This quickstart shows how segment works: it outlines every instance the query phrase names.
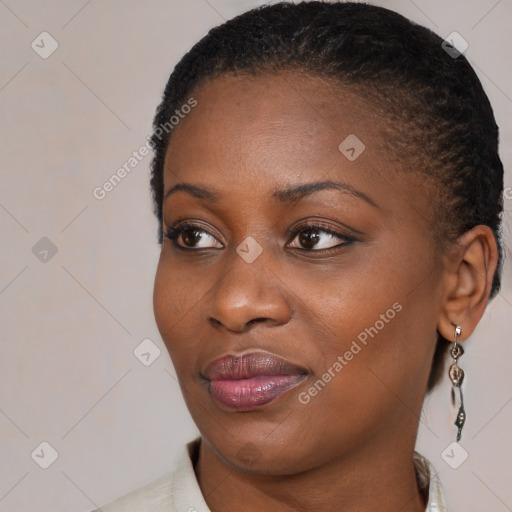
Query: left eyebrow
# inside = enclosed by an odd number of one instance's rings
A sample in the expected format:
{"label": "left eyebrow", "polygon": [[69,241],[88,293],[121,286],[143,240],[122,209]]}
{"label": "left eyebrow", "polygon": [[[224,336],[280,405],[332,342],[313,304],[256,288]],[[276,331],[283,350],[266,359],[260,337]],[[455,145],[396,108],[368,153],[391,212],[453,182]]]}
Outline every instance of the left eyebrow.
{"label": "left eyebrow", "polygon": [[[363,200],[372,206],[378,208],[378,205],[368,196],[347,183],[335,181],[321,181],[296,185],[285,189],[277,189],[271,194],[272,199],[282,202],[291,202],[302,198],[322,190],[334,189],[350,194],[358,198]],[[221,195],[218,191],[201,186],[189,183],[178,183],[169,189],[165,194],[164,199],[179,191],[184,191],[197,198],[212,203],[218,203],[220,199]]]}
{"label": "left eyebrow", "polygon": [[275,191],[271,196],[281,202],[290,202],[307,196],[318,191],[329,189],[339,190],[343,192],[347,192],[356,197],[363,200],[374,207],[378,208],[378,205],[368,196],[362,192],[357,190],[352,186],[345,182],[326,181],[316,182],[302,184],[285,189]]}

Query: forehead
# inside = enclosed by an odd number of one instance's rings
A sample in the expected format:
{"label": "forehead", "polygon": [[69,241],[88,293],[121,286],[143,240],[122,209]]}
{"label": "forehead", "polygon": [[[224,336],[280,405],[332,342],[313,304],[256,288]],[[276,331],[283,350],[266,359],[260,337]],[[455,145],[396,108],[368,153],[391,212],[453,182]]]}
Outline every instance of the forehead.
{"label": "forehead", "polygon": [[[194,175],[206,178],[217,173],[217,180],[228,174],[230,180],[261,176],[264,170],[272,170],[273,177],[288,176],[295,171],[295,177],[326,173],[334,167],[347,167],[363,176],[370,174],[369,169],[376,164],[381,168],[388,159],[382,144],[381,126],[384,119],[380,110],[358,95],[356,90],[343,87],[321,78],[290,72],[282,72],[274,75],[252,76],[224,76],[202,83],[192,94],[198,105],[174,128],[166,156],[164,179],[167,190],[169,182]],[[361,152],[361,157],[351,161],[345,156],[354,156],[351,146],[355,145],[355,153]],[[350,151],[344,156],[342,149]]]}

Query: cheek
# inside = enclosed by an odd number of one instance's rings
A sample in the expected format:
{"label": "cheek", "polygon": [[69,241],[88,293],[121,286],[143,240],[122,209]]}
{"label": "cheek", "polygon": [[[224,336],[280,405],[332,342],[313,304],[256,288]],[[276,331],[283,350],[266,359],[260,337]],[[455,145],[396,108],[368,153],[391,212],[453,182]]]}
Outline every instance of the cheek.
{"label": "cheek", "polygon": [[354,293],[353,300],[338,301],[338,318],[330,314],[327,320],[331,331],[337,334],[332,340],[328,353],[323,355],[322,364],[316,366],[315,382],[328,380],[328,384],[313,386],[321,390],[310,389],[305,391],[317,395],[307,407],[317,408],[318,414],[331,419],[334,430],[352,431],[355,436],[380,428],[384,424],[396,421],[414,421],[416,407],[422,402],[435,346],[435,280],[425,280],[411,292],[410,285],[423,271],[407,272],[403,269],[393,277],[381,274],[378,287],[362,287],[369,295]]}
{"label": "cheek", "polygon": [[205,310],[205,303],[215,286],[216,281],[203,274],[189,270],[185,271],[174,259],[167,255],[164,248],[160,258],[155,277],[153,293],[153,307],[156,324],[179,377],[186,378],[191,369],[195,367],[202,353],[201,340],[205,339],[204,331],[207,317]]}
{"label": "cheek", "polygon": [[[431,247],[419,245],[409,250],[398,249],[379,252],[376,248],[370,260],[362,261],[349,272],[333,272],[331,279],[323,287],[310,283],[303,286],[308,292],[306,306],[303,311],[307,321],[302,323],[309,329],[309,338],[319,340],[311,360],[316,378],[324,378],[330,381],[325,387],[333,390],[330,399],[340,404],[349,403],[355,407],[368,407],[365,396],[372,402],[372,396],[383,400],[385,395],[401,394],[407,397],[412,387],[417,393],[418,383],[427,378],[436,338],[436,320],[440,287],[440,272],[428,255]],[[316,315],[307,318],[309,305],[315,304]],[[313,330],[315,324],[327,337],[319,337]],[[335,374],[336,378],[329,378],[331,373]],[[342,357],[344,361],[340,362],[338,356]]]}
{"label": "cheek", "polygon": [[153,307],[156,324],[165,343],[167,334],[171,327],[176,322],[179,317],[180,311],[175,290],[173,292],[172,277],[163,264],[161,255],[155,277],[153,293]]}
{"label": "cheek", "polygon": [[182,336],[186,335],[190,322],[189,318],[194,309],[194,304],[197,304],[197,286],[191,286],[190,277],[178,272],[163,252],[162,252],[155,276],[153,295],[153,305],[155,320],[162,338],[174,362],[174,353],[184,344],[172,342],[176,340],[181,340]]}

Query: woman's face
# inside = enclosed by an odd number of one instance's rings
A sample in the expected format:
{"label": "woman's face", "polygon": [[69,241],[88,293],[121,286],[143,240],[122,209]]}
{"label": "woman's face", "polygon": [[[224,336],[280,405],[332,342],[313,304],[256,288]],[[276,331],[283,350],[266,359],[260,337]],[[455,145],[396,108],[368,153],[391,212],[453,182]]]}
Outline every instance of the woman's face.
{"label": "woman's face", "polygon": [[342,455],[387,445],[390,451],[414,442],[434,350],[441,297],[442,262],[432,235],[432,205],[419,174],[397,173],[391,157],[382,147],[381,127],[385,121],[353,94],[312,77],[286,73],[276,76],[218,78],[200,86],[193,95],[198,104],[174,129],[165,161],[163,217],[164,233],[178,221],[194,224],[164,241],[155,281],[154,308],[157,325],[172,359],[189,410],[207,444],[228,464],[246,470],[286,475],[315,467]]}

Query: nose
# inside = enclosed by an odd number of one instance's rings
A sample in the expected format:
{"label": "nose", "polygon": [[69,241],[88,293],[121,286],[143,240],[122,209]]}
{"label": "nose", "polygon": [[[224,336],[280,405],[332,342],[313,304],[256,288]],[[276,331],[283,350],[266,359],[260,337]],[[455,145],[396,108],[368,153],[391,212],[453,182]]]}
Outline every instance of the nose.
{"label": "nose", "polygon": [[264,251],[254,262],[248,263],[235,252],[227,263],[227,267],[223,276],[218,282],[209,297],[208,306],[208,320],[215,327],[222,326],[230,331],[242,332],[250,329],[253,324],[264,322],[270,326],[286,324],[290,320],[292,310],[286,293],[286,286],[276,273],[277,268],[272,269]]}

